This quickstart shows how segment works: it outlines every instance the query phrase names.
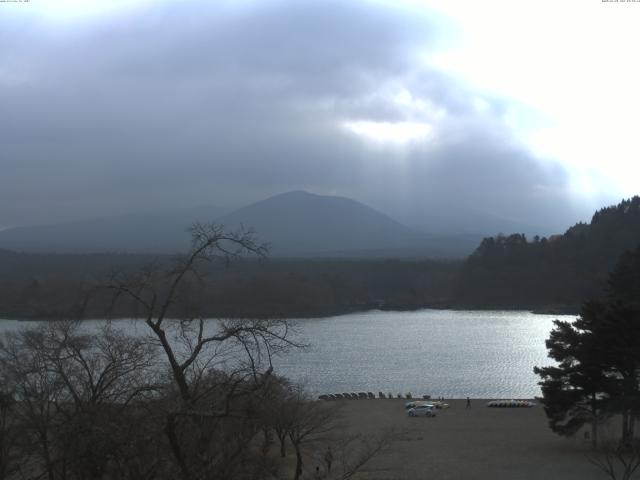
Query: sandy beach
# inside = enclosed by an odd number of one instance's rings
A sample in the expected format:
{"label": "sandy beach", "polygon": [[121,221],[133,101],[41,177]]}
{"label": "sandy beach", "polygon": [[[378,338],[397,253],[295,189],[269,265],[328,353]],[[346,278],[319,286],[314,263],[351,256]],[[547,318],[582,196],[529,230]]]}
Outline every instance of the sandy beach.
{"label": "sandy beach", "polygon": [[373,459],[357,478],[382,480],[419,479],[456,480],[460,479],[561,480],[586,480],[607,478],[590,463],[585,456],[590,450],[590,444],[583,437],[568,439],[557,436],[548,427],[543,408],[539,405],[533,408],[488,408],[485,400],[473,399],[471,408],[467,409],[465,400],[447,400],[451,408],[439,411],[435,418],[420,417],[412,418],[407,416],[404,407],[406,400],[396,399],[339,401],[345,431],[370,436],[383,434],[393,428],[399,432],[388,448]]}

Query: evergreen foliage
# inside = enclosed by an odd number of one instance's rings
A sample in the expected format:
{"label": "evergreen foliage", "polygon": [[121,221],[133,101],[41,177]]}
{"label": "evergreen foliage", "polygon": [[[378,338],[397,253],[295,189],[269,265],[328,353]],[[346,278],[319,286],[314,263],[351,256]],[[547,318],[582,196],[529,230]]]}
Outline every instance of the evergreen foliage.
{"label": "evergreen foliage", "polygon": [[617,413],[622,417],[621,443],[627,445],[633,440],[635,420],[640,414],[640,302],[640,247],[632,252],[627,252],[621,256],[609,279],[609,287],[604,299],[587,301],[582,307],[580,317],[573,322],[555,321],[555,327],[546,343],[550,357],[558,362],[558,366],[538,368],[533,369],[540,376],[545,408],[551,429],[560,435],[572,435],[588,422],[592,425],[594,447],[597,442],[597,425],[602,419]]}
{"label": "evergreen foliage", "polygon": [[456,303],[462,306],[481,308],[539,308],[577,312],[583,299],[596,297],[607,286],[607,276],[622,253],[640,244],[640,197],[636,196],[617,205],[604,208],[596,212],[589,224],[579,223],[568,229],[564,234],[545,238],[536,237],[529,242],[523,234],[503,235],[484,239],[481,244],[465,263],[458,276],[455,289]]}

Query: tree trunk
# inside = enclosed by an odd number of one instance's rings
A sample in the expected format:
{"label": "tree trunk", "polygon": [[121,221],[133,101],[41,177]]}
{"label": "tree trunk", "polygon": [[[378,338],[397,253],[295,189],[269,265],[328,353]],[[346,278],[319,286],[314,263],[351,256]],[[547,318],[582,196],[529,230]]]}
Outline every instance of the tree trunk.
{"label": "tree trunk", "polygon": [[622,434],[621,443],[625,448],[631,446],[633,439],[635,418],[629,409],[625,409],[622,414]]}
{"label": "tree trunk", "polygon": [[595,392],[592,395],[591,407],[592,419],[592,447],[595,451],[597,449],[598,439],[598,412]]}
{"label": "tree trunk", "polygon": [[302,474],[303,466],[302,457],[300,449],[298,444],[294,444],[295,449],[296,453],[296,467],[294,476],[294,480],[299,480]]}
{"label": "tree trunk", "polygon": [[166,355],[172,371],[174,379],[179,389],[181,397],[186,407],[191,403],[192,398],[188,383],[184,372],[175,356],[174,352],[166,337],[165,331],[150,321],[146,321],[147,324],[157,336]]}
{"label": "tree trunk", "polygon": [[286,455],[286,448],[285,444],[286,440],[286,436],[282,436],[278,435],[278,436],[280,443],[280,454],[283,459]]}
{"label": "tree trunk", "polygon": [[191,480],[191,475],[186,463],[180,447],[176,432],[176,418],[174,414],[168,414],[167,417],[164,432],[169,442],[173,454],[181,470],[183,478],[186,480]]}
{"label": "tree trunk", "polygon": [[263,437],[262,454],[265,456],[269,453],[271,445],[273,442],[273,440],[271,431],[267,428],[263,428]]}
{"label": "tree trunk", "polygon": [[40,431],[39,433],[41,446],[45,463],[45,467],[47,471],[47,476],[49,480],[55,480],[55,475],[54,464],[51,458],[48,439],[46,431],[44,432]]}

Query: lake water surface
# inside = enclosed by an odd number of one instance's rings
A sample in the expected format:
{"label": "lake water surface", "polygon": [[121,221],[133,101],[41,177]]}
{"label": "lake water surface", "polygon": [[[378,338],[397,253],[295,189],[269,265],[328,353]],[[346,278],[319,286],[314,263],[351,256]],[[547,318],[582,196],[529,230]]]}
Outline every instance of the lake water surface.
{"label": "lake water surface", "polygon": [[[543,315],[517,311],[463,311],[426,309],[412,312],[392,312],[372,311],[325,318],[295,320],[298,338],[311,346],[307,349],[293,352],[275,361],[276,372],[302,383],[313,393],[371,392],[427,394],[449,398],[471,397],[482,398],[529,398],[541,394],[532,367],[553,364],[547,357],[545,343],[555,318],[572,320],[574,316]],[[145,326],[133,321],[123,320],[115,323],[134,333],[146,332]],[[12,330],[29,323],[0,319],[0,332]],[[93,328],[101,321],[87,321],[87,328]]]}

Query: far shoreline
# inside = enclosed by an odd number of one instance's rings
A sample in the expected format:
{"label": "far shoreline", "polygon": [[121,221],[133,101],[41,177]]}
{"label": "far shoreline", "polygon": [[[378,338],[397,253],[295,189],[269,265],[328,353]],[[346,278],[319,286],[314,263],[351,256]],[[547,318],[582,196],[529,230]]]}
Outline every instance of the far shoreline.
{"label": "far shoreline", "polygon": [[[393,308],[377,307],[340,311],[326,314],[291,316],[258,316],[254,317],[242,316],[207,316],[204,320],[266,320],[270,319],[291,320],[310,320],[380,312],[396,313],[419,312],[424,310],[433,311],[468,312],[500,312],[529,313],[537,315],[573,315],[578,316],[579,312],[572,308],[553,307],[529,308],[521,308],[514,306],[501,308],[458,305],[451,304],[443,305],[424,305],[417,308]],[[111,321],[130,320],[139,320],[143,317],[120,316],[108,318],[104,317],[88,317],[84,318],[62,317],[58,315],[49,317],[40,317],[13,315],[9,316],[0,313],[0,321],[33,322],[46,322],[63,320],[94,321],[107,320]],[[168,320],[179,320],[179,318],[171,318]]]}

